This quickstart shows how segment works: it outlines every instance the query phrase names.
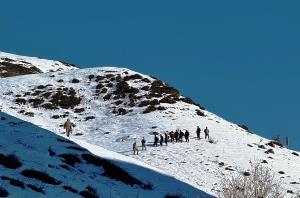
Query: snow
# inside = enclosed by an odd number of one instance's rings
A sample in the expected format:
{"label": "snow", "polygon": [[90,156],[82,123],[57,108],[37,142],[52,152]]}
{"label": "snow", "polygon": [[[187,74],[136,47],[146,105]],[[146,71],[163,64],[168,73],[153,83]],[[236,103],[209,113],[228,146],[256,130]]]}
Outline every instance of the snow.
{"label": "snow", "polygon": [[33,57],[22,56],[8,53],[2,52],[0,50],[0,63],[4,61],[4,58],[12,59],[10,60],[15,64],[19,64],[23,66],[24,67],[29,68],[33,66],[37,67],[42,73],[44,73],[52,71],[63,71],[74,70],[78,69],[77,67],[70,65],[68,65],[64,63],[59,61],[55,61],[44,59]]}
{"label": "snow", "polygon": [[[19,169],[9,169],[0,165],[1,176],[9,177],[24,182],[25,186],[24,189],[12,185],[7,181],[0,178],[0,186],[9,192],[10,197],[40,197],[43,195],[34,191],[27,187],[28,184],[34,185],[43,189],[46,197],[55,197],[59,196],[68,197],[80,197],[80,196],[63,189],[62,186],[67,185],[79,191],[84,190],[87,185],[91,186],[96,189],[100,197],[108,198],[113,197],[119,198],[143,197],[147,198],[158,197],[162,197],[168,194],[181,194],[188,197],[203,196],[210,196],[191,186],[166,175],[161,171],[141,162],[137,160],[87,143],[79,140],[75,143],[64,143],[57,141],[58,138],[67,141],[67,140],[46,130],[40,128],[34,125],[0,112],[0,121],[1,133],[0,146],[2,154],[15,154],[23,164]],[[61,161],[59,157],[47,155],[50,147],[57,155],[67,153],[72,153],[78,156],[82,153],[87,153],[91,152],[103,158],[111,161],[136,178],[142,181],[153,185],[154,190],[144,190],[136,186],[127,185],[119,181],[111,179],[101,175],[102,169],[87,163],[78,163],[73,167],[69,166],[70,170],[67,170],[60,167]],[[27,178],[19,173],[27,169],[32,169],[45,172],[63,183],[59,185],[53,185],[47,184],[35,179]],[[82,146],[90,151],[78,151],[68,149],[67,146],[71,146],[79,148]]]}
{"label": "snow", "polygon": [[[141,166],[152,167],[157,171],[162,172],[212,195],[216,195],[220,189],[220,182],[222,178],[239,172],[243,172],[249,169],[251,161],[267,160],[266,165],[272,169],[286,190],[292,190],[295,194],[300,188],[300,158],[291,152],[300,153],[286,148],[272,147],[266,145],[270,140],[248,132],[234,124],[223,119],[212,113],[205,111],[205,117],[198,116],[195,110],[200,108],[194,105],[181,102],[162,105],[168,109],[164,111],[157,111],[146,114],[142,113],[145,108],[133,107],[131,112],[125,115],[116,115],[112,113],[112,101],[104,101],[103,96],[95,96],[94,93],[97,83],[88,81],[87,75],[104,75],[109,73],[118,74],[124,77],[126,71],[129,75],[138,73],[125,68],[105,67],[85,69],[70,71],[56,72],[54,77],[49,74],[38,74],[8,78],[0,80],[0,105],[2,102],[2,111],[21,119],[35,124],[59,135],[63,135],[63,130],[60,126],[67,118],[52,119],[52,115],[61,115],[66,112],[70,112],[68,117],[76,124],[74,134],[82,132],[83,136],[72,136],[71,139],[82,146],[97,154],[96,150],[103,148],[114,152],[105,156],[113,160],[117,151],[119,157],[134,158]],[[82,99],[80,106],[85,108],[85,112],[79,114],[70,109],[48,110],[41,108],[34,108],[29,105],[15,105],[15,95],[29,91],[38,85],[51,84],[55,87],[63,86],[68,87],[73,87]],[[156,147],[152,146],[153,139],[152,130],[162,133],[176,129],[189,130],[191,135],[189,143],[169,143],[168,146]],[[148,141],[147,151],[143,151],[138,155],[132,155],[132,144],[136,139],[140,147],[140,141],[143,136]],[[209,127],[211,137],[215,143],[210,143],[204,139],[203,129]],[[128,84],[139,89],[148,84],[137,80],[131,80]],[[198,125],[202,129],[201,140],[197,140],[195,132]],[[34,117],[29,117],[18,112],[21,110],[26,110],[34,113]],[[274,149],[275,154],[266,154],[265,151],[270,148]],[[95,116],[95,119],[85,121],[86,116]],[[73,78],[79,79],[80,83],[70,83]],[[257,145],[264,145],[268,149],[261,149]],[[144,77],[154,81],[151,77],[141,74]],[[56,81],[63,79],[63,84]],[[146,94],[141,89],[140,95]],[[278,174],[282,170],[286,174]],[[114,83],[112,90],[116,88]]]}

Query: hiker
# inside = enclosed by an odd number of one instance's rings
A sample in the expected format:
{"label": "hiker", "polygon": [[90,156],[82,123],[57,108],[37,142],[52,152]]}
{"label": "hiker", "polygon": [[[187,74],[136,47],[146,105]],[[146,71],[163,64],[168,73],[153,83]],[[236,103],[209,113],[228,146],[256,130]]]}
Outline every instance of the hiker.
{"label": "hiker", "polygon": [[157,147],[158,145],[159,138],[155,135],[154,138],[154,146]]}
{"label": "hiker", "polygon": [[164,138],[166,146],[168,145],[168,140],[169,138],[167,133],[165,133],[165,140]]}
{"label": "hiker", "polygon": [[141,141],[142,145],[142,150],[146,150],[146,141],[144,137],[143,138]]}
{"label": "hiker", "polygon": [[180,129],[179,136],[179,142],[181,142],[182,144],[183,140],[184,134]]}
{"label": "hiker", "polygon": [[136,154],[138,155],[138,147],[136,142],[134,142],[133,145],[133,155],[137,155]]}
{"label": "hiker", "polygon": [[186,142],[189,142],[189,133],[187,129],[184,135]]}
{"label": "hiker", "polygon": [[209,139],[209,130],[207,126],[204,131],[205,135],[205,139]]}
{"label": "hiker", "polygon": [[169,134],[170,136],[171,142],[174,142],[174,132],[172,130]]}
{"label": "hiker", "polygon": [[71,122],[69,118],[68,118],[66,122],[65,122],[63,126],[64,128],[65,130],[66,128],[66,134],[69,139],[71,134],[72,134],[72,130],[74,126],[75,128],[75,124]]}
{"label": "hiker", "polygon": [[176,132],[174,134],[176,142],[178,142],[179,137],[179,133],[177,129]]}
{"label": "hiker", "polygon": [[197,139],[200,140],[200,134],[201,130],[199,126],[197,126],[196,135],[197,133]]}
{"label": "hiker", "polygon": [[162,134],[160,134],[160,146],[162,146],[163,142],[164,139]]}

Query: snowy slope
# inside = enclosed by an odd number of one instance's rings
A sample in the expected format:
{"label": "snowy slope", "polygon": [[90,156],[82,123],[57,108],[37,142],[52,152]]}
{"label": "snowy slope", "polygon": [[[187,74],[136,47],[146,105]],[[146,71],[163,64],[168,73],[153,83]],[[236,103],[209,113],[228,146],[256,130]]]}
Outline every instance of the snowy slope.
{"label": "snowy slope", "polygon": [[[0,132],[1,136],[0,141],[0,191],[4,189],[9,193],[9,197],[55,197],[59,196],[66,197],[84,197],[82,193],[88,189],[88,186],[96,190],[96,194],[102,198],[118,197],[122,198],[141,197],[163,197],[168,194],[170,195],[181,194],[187,197],[206,196],[206,194],[191,186],[168,176],[160,172],[137,160],[89,144],[84,142],[77,144],[55,134],[31,124],[7,115],[0,112]],[[11,154],[16,155],[18,160],[10,160],[10,163],[3,157]],[[46,173],[51,179],[44,177],[39,177],[31,178],[39,174],[31,170]],[[94,164],[90,159],[100,159],[101,164]],[[123,171],[116,170],[119,166]],[[117,167],[112,167],[113,163]]]}
{"label": "snowy slope", "polygon": [[[72,140],[97,146],[129,156],[163,171],[168,174],[199,189],[214,195],[220,190],[220,181],[225,176],[239,172],[243,172],[247,170],[251,161],[264,161],[266,166],[270,167],[281,181],[286,191],[291,190],[294,194],[287,194],[287,197],[295,197],[300,188],[300,160],[299,153],[282,147],[269,145],[270,140],[248,132],[238,126],[223,119],[195,104],[190,100],[181,96],[176,90],[153,78],[124,68],[102,67],[103,68],[82,69],[74,71],[59,72],[48,74],[37,74],[4,79],[0,79],[0,100],[4,112],[30,122],[61,135],[64,131],[61,126],[68,116],[76,125]],[[167,146],[159,147],[152,147],[152,130],[162,133],[177,129],[188,130],[192,133],[190,143],[171,143]],[[133,156],[131,150],[132,144],[135,140],[139,142],[142,137],[146,138],[149,144],[148,149],[137,156]],[[200,141],[195,138],[195,130],[198,125],[203,130],[206,126],[210,129],[213,143],[203,139],[203,132]]]}
{"label": "snowy slope", "polygon": [[42,73],[60,71],[65,71],[78,69],[75,65],[59,61],[55,61],[38,58],[33,57],[21,56],[3,52],[0,51],[0,78],[3,77],[7,77],[27,74]]}

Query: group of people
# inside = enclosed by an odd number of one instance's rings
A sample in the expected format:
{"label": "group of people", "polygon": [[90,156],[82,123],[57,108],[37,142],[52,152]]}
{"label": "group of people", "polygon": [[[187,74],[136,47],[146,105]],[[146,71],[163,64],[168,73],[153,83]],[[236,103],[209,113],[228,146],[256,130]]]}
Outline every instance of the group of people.
{"label": "group of people", "polygon": [[[189,138],[190,134],[188,130],[187,129],[184,133],[182,130],[177,130],[174,132],[172,131],[168,133],[169,132],[164,133],[164,136],[163,134],[159,134],[159,138],[157,133],[154,134],[154,144],[152,144],[156,147],[157,147],[159,142],[160,146],[164,146],[163,145],[164,142],[167,147],[169,140],[173,143],[174,142],[183,142],[183,137],[187,143],[188,141],[189,143]],[[66,131],[66,134],[69,139],[72,132],[73,127],[75,127],[75,124],[70,121],[70,119],[67,119],[63,126]],[[136,140],[133,144],[133,154],[135,155],[137,154],[138,156],[139,151],[138,146]],[[209,133],[210,133],[208,128],[207,126],[204,130],[205,139],[209,139],[210,138]],[[146,150],[146,139],[143,137],[141,141],[142,146],[142,150]],[[197,139],[200,140],[200,138],[201,130],[199,126],[197,126],[196,135],[197,135]]]}
{"label": "group of people", "polygon": [[[168,132],[161,134],[158,135],[156,132],[154,135],[154,141],[153,145],[156,147],[157,147],[159,142],[160,146],[164,146],[163,145],[164,142],[167,147],[169,140],[173,143],[174,142],[183,142],[183,137],[187,143],[188,141],[189,143],[189,138],[190,134],[188,130],[187,129],[184,133],[182,130],[177,130],[174,132],[172,131],[168,133]],[[139,151],[138,146],[136,140],[133,144],[133,154],[135,155],[137,154],[138,156]],[[207,126],[204,130],[205,139],[209,139],[210,138],[209,134],[209,130]],[[143,137],[141,141],[142,146],[142,150],[146,150],[146,139]],[[199,126],[198,125],[196,132],[198,141],[199,139],[200,141],[200,136],[201,130]]]}
{"label": "group of people", "polygon": [[188,130],[187,130],[184,132],[180,130],[176,130],[175,132],[172,131],[168,133],[164,133],[164,135],[160,134],[159,137],[156,135],[154,137],[154,146],[158,146],[158,141],[160,144],[160,146],[163,146],[163,143],[165,143],[167,147],[169,139],[171,143],[172,142],[183,142],[183,138],[185,138],[185,141],[188,142],[189,142],[189,136],[190,134]]}

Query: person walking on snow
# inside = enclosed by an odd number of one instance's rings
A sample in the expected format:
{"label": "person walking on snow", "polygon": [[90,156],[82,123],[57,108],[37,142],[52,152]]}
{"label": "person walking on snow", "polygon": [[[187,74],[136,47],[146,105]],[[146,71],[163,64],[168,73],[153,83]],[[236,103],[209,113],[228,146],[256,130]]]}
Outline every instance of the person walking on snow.
{"label": "person walking on snow", "polygon": [[200,134],[201,130],[199,126],[197,126],[196,135],[197,133],[197,139],[200,140]]}
{"label": "person walking on snow", "polygon": [[63,126],[66,131],[66,134],[69,139],[70,137],[71,133],[72,135],[72,130],[74,126],[75,128],[75,124],[70,121],[70,119],[67,119],[67,120],[64,124]]}
{"label": "person walking on snow", "polygon": [[188,130],[186,130],[185,134],[184,134],[186,142],[189,142],[189,134]]}
{"label": "person walking on snow", "polygon": [[143,138],[141,141],[142,145],[142,150],[146,150],[146,141],[144,137]]}
{"label": "person walking on snow", "polygon": [[174,142],[174,132],[172,130],[169,134],[171,139],[171,142]]}
{"label": "person walking on snow", "polygon": [[174,135],[175,135],[175,139],[177,143],[179,138],[179,133],[177,129]]}
{"label": "person walking on snow", "polygon": [[184,134],[180,129],[179,136],[179,142],[181,142],[182,144],[183,140]]}
{"label": "person walking on snow", "polygon": [[133,155],[137,155],[136,154],[138,155],[138,147],[136,141],[133,143]]}
{"label": "person walking on snow", "polygon": [[157,147],[158,145],[159,138],[155,135],[154,138],[154,146]]}
{"label": "person walking on snow", "polygon": [[207,126],[204,131],[205,135],[205,139],[209,139],[209,130]]}
{"label": "person walking on snow", "polygon": [[166,146],[168,145],[168,140],[169,138],[167,133],[165,133],[165,140],[164,138]]}
{"label": "person walking on snow", "polygon": [[164,139],[162,134],[160,134],[160,146],[164,145],[163,144],[163,141]]}

